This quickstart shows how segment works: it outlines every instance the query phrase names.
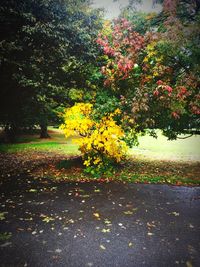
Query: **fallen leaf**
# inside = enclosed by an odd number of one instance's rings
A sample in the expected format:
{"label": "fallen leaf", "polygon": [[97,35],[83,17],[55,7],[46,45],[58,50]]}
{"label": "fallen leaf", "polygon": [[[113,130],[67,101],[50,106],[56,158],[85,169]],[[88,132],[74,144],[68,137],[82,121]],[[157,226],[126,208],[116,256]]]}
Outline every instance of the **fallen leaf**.
{"label": "fallen leaf", "polygon": [[179,216],[179,213],[177,212],[173,212],[171,213],[175,216]]}
{"label": "fallen leaf", "polygon": [[12,243],[11,242],[7,242],[1,245],[0,246],[0,247],[4,248],[2,247],[6,247],[12,245]]}
{"label": "fallen leaf", "polygon": [[155,235],[153,233],[149,232],[148,231],[147,235],[150,236]]}
{"label": "fallen leaf", "polygon": [[110,229],[102,229],[102,231],[100,232],[106,233],[110,232]]}
{"label": "fallen leaf", "polygon": [[24,229],[22,228],[17,228],[17,231],[24,231]]}
{"label": "fallen leaf", "polygon": [[5,219],[5,214],[9,213],[7,212],[1,212],[0,215],[0,221]]}
{"label": "fallen leaf", "polygon": [[47,217],[49,216],[45,217],[42,221],[47,222],[47,223],[51,221],[53,221],[55,220],[51,217]]}
{"label": "fallen leaf", "polygon": [[35,189],[30,189],[29,192],[37,192],[37,190]]}
{"label": "fallen leaf", "polygon": [[37,234],[37,232],[35,231],[33,231],[32,234],[33,235]]}
{"label": "fallen leaf", "polygon": [[93,215],[97,218],[101,217],[100,216],[99,213],[93,213]]}
{"label": "fallen leaf", "polygon": [[55,252],[57,253],[61,253],[63,251],[60,249],[56,249]]}
{"label": "fallen leaf", "polygon": [[187,267],[193,267],[192,263],[189,261],[187,261],[186,264]]}
{"label": "fallen leaf", "polygon": [[150,227],[157,227],[155,225],[148,222],[147,221],[147,226]]}
{"label": "fallen leaf", "polygon": [[106,250],[106,247],[102,245],[100,245],[100,247],[102,250]]}
{"label": "fallen leaf", "polygon": [[134,213],[131,211],[124,211],[123,213],[127,215],[132,215]]}

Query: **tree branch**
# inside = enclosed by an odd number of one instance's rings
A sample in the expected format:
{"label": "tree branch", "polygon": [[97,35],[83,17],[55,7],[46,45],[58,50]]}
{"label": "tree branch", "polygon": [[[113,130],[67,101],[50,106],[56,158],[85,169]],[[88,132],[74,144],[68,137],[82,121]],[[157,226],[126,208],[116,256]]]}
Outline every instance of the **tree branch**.
{"label": "tree branch", "polygon": [[188,135],[190,136],[182,137],[177,137],[177,139],[186,139],[191,137],[192,136],[194,135],[192,134]]}

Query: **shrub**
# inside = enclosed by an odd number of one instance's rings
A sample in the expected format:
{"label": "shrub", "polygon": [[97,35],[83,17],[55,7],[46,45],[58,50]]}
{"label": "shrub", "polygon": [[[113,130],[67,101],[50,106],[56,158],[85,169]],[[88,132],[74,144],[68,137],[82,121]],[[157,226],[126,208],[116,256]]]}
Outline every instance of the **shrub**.
{"label": "shrub", "polygon": [[101,120],[95,121],[94,116],[94,110],[92,104],[78,103],[72,107],[65,110],[64,116],[64,122],[61,126],[64,132],[66,137],[73,136],[78,136],[80,137],[73,140],[79,145],[80,152],[81,151],[84,163],[86,167],[86,172],[88,172],[95,176],[99,176],[106,173],[110,173],[113,171],[113,167],[115,163],[119,163],[125,156],[127,151],[127,146],[123,139],[125,136],[123,129],[117,124],[115,119],[121,112],[119,108],[118,108],[112,113],[107,114],[103,116]]}

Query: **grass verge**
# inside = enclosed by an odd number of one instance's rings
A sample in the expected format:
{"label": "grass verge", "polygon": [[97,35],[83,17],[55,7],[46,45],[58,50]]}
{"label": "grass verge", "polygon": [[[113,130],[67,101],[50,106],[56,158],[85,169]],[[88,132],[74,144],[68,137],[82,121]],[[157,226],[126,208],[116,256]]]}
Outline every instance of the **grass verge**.
{"label": "grass verge", "polygon": [[[189,141],[167,141],[166,138],[159,136],[157,140],[147,136],[142,138],[141,145],[137,148],[133,148],[130,152],[130,159],[124,164],[122,168],[116,171],[113,177],[103,177],[98,180],[105,181],[115,180],[119,181],[137,183],[159,183],[181,185],[200,185],[200,159],[198,162],[194,160],[200,151],[198,142],[199,138],[195,137]],[[15,175],[19,175],[19,170],[24,173],[26,172],[34,177],[47,177],[59,181],[90,181],[95,179],[88,175],[84,174],[82,165],[71,157],[78,156],[78,146],[73,143],[71,139],[66,140],[64,136],[59,130],[51,129],[50,134],[52,138],[46,139],[41,139],[35,135],[27,135],[20,138],[16,144],[4,144],[0,146],[0,171],[4,177],[9,177]],[[193,160],[185,161],[183,160],[190,158],[192,151],[196,156],[191,159]],[[172,157],[173,152],[174,158]]]}

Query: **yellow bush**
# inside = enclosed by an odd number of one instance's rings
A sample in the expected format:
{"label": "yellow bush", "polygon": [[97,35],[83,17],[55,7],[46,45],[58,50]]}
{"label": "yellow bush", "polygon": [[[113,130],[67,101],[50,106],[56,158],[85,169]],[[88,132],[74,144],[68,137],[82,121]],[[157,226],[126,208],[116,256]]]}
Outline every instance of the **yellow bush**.
{"label": "yellow bush", "polygon": [[96,121],[92,119],[93,111],[93,105],[91,104],[79,103],[68,109],[67,108],[64,114],[64,122],[61,126],[64,132],[66,137],[77,135],[79,135],[80,138],[74,140],[78,145],[84,159],[84,164],[86,167],[93,166],[97,168],[102,167],[110,161],[120,162],[124,157],[127,151],[127,147],[126,143],[122,140],[125,135],[121,127],[116,124],[114,117],[121,113],[120,109],[116,109],[113,113],[109,114],[101,119],[101,121]]}

